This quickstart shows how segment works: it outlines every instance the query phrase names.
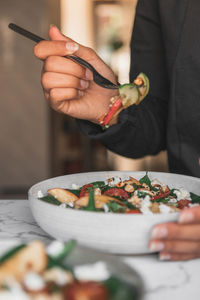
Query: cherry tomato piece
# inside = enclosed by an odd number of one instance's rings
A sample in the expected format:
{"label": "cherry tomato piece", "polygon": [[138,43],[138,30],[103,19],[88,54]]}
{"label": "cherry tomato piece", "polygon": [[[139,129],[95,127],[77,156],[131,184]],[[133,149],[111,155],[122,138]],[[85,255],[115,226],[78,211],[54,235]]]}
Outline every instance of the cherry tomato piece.
{"label": "cherry tomato piece", "polygon": [[66,287],[64,291],[64,300],[78,300],[82,299],[87,300],[107,300],[109,299],[109,295],[107,290],[105,286],[102,284],[97,282],[89,281],[87,282],[75,282],[68,285]]}
{"label": "cherry tomato piece", "polygon": [[112,196],[120,197],[122,199],[127,199],[125,200],[129,199],[129,195],[128,192],[122,189],[116,188],[112,188],[107,190],[104,192],[105,195]]}
{"label": "cherry tomato piece", "polygon": [[126,214],[141,214],[143,213],[139,210],[130,210],[126,211]]}
{"label": "cherry tomato piece", "polygon": [[189,204],[192,202],[190,200],[182,199],[178,201],[178,208],[182,209],[186,207],[189,207]]}
{"label": "cherry tomato piece", "polygon": [[83,197],[87,195],[89,195],[88,187],[89,188],[93,187],[93,185],[91,184],[87,184],[85,185],[81,188],[81,189],[80,193],[79,198]]}

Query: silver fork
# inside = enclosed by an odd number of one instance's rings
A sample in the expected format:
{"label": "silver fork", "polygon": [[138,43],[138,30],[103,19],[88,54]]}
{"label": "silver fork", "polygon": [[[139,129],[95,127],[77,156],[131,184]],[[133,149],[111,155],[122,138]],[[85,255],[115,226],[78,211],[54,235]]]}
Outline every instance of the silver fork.
{"label": "silver fork", "polygon": [[[89,69],[93,74],[93,81],[98,85],[104,88],[111,89],[118,89],[119,85],[118,83],[117,85],[113,83],[106,78],[101,75],[91,64],[81,58],[77,56],[71,55],[70,55],[65,56],[65,57]],[[37,43],[45,39],[42,38],[29,31],[28,31],[17,25],[12,23],[11,22],[8,26],[9,28],[18,33],[31,40],[32,40]]]}

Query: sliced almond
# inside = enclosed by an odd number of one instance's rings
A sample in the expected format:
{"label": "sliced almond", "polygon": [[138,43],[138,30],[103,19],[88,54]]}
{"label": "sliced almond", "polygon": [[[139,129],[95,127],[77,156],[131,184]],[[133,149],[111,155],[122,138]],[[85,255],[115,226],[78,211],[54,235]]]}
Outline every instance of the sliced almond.
{"label": "sliced almond", "polygon": [[40,273],[44,271],[47,265],[48,260],[47,257],[44,245],[41,241],[33,241],[27,246],[15,254],[9,259],[4,262],[0,267],[0,283],[3,283],[10,279],[8,278],[13,278],[19,281],[20,282],[22,281],[27,272],[33,272]]}
{"label": "sliced almond", "polygon": [[78,197],[69,191],[65,189],[59,188],[48,189],[48,194],[49,194],[56,198],[59,202],[64,203],[68,203],[73,202],[79,199],[78,198]]}

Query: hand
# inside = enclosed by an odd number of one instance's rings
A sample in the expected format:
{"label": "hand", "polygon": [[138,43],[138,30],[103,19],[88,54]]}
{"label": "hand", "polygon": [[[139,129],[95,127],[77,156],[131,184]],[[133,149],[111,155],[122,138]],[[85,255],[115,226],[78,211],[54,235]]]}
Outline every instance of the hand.
{"label": "hand", "polygon": [[187,260],[196,258],[200,257],[200,207],[194,207],[190,208],[186,208],[180,213],[179,218],[177,223],[168,223],[156,225],[153,229],[151,235],[151,240],[149,244],[149,248],[153,251],[158,251],[161,260],[169,260],[173,261],[180,260]]}
{"label": "hand", "polygon": [[35,56],[44,61],[41,80],[44,91],[45,97],[53,109],[76,118],[85,119],[97,123],[99,117],[108,112],[110,98],[118,93],[116,90],[110,90],[102,88],[94,83],[92,80],[93,76],[91,72],[78,64],[64,57],[65,55],[74,54],[84,59],[90,63],[104,76],[114,83],[116,83],[116,79],[112,71],[100,58],[92,49],[83,46],[76,43],[72,40],[62,34],[57,27],[52,26],[49,31],[50,41],[42,41],[35,46],[34,51]]}

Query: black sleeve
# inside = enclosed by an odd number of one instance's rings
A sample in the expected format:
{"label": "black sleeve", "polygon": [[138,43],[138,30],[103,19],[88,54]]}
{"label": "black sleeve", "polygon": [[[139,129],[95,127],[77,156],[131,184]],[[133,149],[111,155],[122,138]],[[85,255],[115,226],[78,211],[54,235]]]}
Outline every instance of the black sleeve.
{"label": "black sleeve", "polygon": [[80,128],[88,137],[99,140],[103,144],[112,151],[121,155],[132,158],[139,158],[149,154],[155,154],[166,148],[166,133],[168,109],[168,92],[169,94],[168,79],[166,69],[164,45],[159,16],[158,0],[139,0],[137,8],[133,33],[131,41],[131,67],[130,76],[131,82],[141,72],[146,73],[150,80],[150,94],[137,106],[133,105],[120,113],[119,117],[118,124],[112,126],[104,132],[100,126],[91,123],[87,121],[79,121]]}

